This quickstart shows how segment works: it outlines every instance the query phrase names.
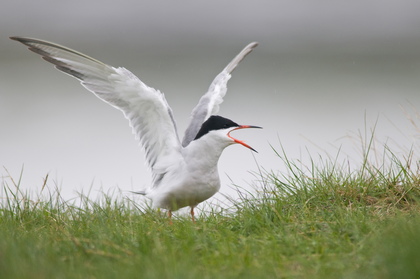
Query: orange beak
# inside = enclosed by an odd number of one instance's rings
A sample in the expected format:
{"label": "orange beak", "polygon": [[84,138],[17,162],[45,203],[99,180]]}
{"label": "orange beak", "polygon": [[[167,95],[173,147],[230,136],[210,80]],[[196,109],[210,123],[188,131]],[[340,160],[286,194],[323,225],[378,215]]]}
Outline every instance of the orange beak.
{"label": "orange beak", "polygon": [[229,134],[233,131],[246,128],[257,128],[262,129],[262,127],[257,126],[245,125],[241,125],[237,127],[229,132],[228,132],[227,136],[232,139],[235,143],[238,143],[248,148],[257,153],[258,153],[257,151],[248,145],[244,142],[240,140],[234,138]]}

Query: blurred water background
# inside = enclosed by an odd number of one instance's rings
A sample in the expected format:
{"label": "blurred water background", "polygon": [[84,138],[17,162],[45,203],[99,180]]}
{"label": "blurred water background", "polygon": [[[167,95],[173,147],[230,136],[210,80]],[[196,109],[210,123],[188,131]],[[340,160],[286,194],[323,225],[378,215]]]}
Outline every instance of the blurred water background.
{"label": "blurred water background", "polygon": [[339,157],[340,162],[348,161],[354,167],[361,163],[360,135],[368,137],[374,128],[378,150],[387,143],[394,152],[403,156],[418,146],[419,132],[409,119],[415,121],[420,107],[420,1],[357,1],[152,1],[3,1],[0,16],[0,175],[10,186],[9,174],[17,180],[23,167],[22,190],[40,194],[44,176],[49,173],[49,188],[59,187],[64,198],[68,200],[90,191],[91,196],[119,191],[131,198],[129,191],[147,187],[151,180],[141,151],[121,113],[99,100],[79,85],[77,81],[55,70],[48,64],[16,42],[9,40],[8,36],[27,36],[53,41],[85,53],[110,65],[126,67],[148,85],[163,91],[174,112],[181,138],[188,123],[190,112],[213,79],[244,46],[252,41],[258,41],[261,45],[239,65],[228,85],[228,93],[219,113],[239,123],[263,126],[263,130],[237,131],[236,137],[245,141],[260,152],[254,155],[239,145],[227,148],[221,158],[219,165],[223,189],[214,198],[236,195],[230,186],[236,184],[248,189],[259,167],[284,173],[284,166],[272,150],[272,146],[280,151],[282,146],[290,158],[309,164],[311,158]]}

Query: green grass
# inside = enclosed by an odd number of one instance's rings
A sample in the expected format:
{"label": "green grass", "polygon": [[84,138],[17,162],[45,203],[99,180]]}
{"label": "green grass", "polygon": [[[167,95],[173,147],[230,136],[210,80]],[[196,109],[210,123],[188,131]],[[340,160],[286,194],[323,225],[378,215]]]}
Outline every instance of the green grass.
{"label": "green grass", "polygon": [[141,209],[131,200],[106,196],[97,201],[82,198],[83,202],[77,206],[61,199],[58,193],[51,193],[47,199],[33,199],[19,189],[20,182],[5,177],[3,184],[3,205],[0,209],[0,278],[420,278],[420,179],[418,167],[410,153],[405,161],[399,161],[390,150],[386,149],[382,164],[378,168],[369,163],[367,152],[359,169],[352,171],[344,164],[340,165],[334,160],[326,160],[306,167],[298,165],[281,152],[277,154],[288,170],[287,174],[264,172],[258,175],[257,194],[243,196],[230,212],[203,212],[194,225],[187,216],[175,218],[173,226],[169,224],[165,214],[148,208]]}

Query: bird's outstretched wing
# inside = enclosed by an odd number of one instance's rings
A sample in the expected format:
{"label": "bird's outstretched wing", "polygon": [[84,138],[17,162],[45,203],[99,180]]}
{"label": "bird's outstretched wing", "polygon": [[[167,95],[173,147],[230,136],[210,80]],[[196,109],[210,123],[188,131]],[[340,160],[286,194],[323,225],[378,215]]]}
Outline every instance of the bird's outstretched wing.
{"label": "bird's outstretched wing", "polygon": [[97,97],[123,112],[130,124],[136,137],[140,142],[145,151],[147,163],[152,169],[159,168],[160,163],[176,158],[181,154],[181,147],[171,109],[162,93],[146,85],[132,73],[124,68],[114,68],[88,56],[58,44],[36,39],[19,37],[11,37],[12,40],[18,41],[28,46],[30,50],[40,55],[47,61],[53,64],[59,70],[78,79],[85,88],[94,93]]}
{"label": "bird's outstretched wing", "polygon": [[223,102],[223,98],[227,91],[227,83],[231,77],[231,74],[240,62],[244,59],[246,55],[250,53],[258,44],[257,42],[252,42],[245,47],[223,70],[222,72],[218,74],[211,84],[206,94],[203,95],[196,106],[192,111],[190,123],[185,132],[184,137],[182,142],[182,146],[185,147],[195,138],[203,122],[213,115],[217,113],[219,109],[219,105]]}

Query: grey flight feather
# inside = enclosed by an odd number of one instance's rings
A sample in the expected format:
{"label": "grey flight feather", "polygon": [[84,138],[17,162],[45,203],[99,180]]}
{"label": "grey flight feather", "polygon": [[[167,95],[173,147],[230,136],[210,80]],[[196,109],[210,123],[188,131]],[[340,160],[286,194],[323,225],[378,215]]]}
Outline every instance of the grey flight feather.
{"label": "grey flight feather", "polygon": [[219,109],[219,105],[223,102],[223,98],[227,91],[227,83],[231,77],[231,74],[237,66],[258,44],[257,42],[253,42],[248,45],[225,67],[222,72],[218,74],[211,84],[206,94],[202,96],[195,108],[192,111],[190,123],[185,132],[184,137],[182,142],[182,146],[185,147],[192,141],[193,141],[203,123],[212,115],[216,114]]}
{"label": "grey flight feather", "polygon": [[166,162],[168,158],[181,157],[181,147],[171,109],[167,103],[163,94],[159,91],[147,86],[131,72],[121,67],[115,68],[79,52],[57,44],[37,39],[18,37],[11,37],[11,39],[18,41],[28,46],[30,50],[42,56],[43,59],[55,65],[57,69],[80,80],[82,85],[102,100],[121,111],[128,120],[136,137],[140,142],[146,153],[146,160],[157,178],[162,171],[162,162]]}

